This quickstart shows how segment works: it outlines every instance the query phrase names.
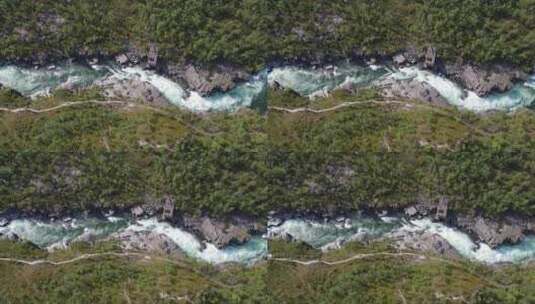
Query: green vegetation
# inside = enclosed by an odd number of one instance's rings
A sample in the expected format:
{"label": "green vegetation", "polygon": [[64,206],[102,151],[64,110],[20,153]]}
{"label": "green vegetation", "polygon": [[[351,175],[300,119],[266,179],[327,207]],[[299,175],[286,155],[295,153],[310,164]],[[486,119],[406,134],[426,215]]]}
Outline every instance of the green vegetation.
{"label": "green vegetation", "polygon": [[[149,258],[101,256],[59,266],[44,265],[30,266],[0,261],[0,300],[4,303],[176,303],[179,298],[196,303],[404,303],[403,298],[408,303],[455,303],[454,298],[465,303],[531,303],[535,298],[533,287],[535,281],[533,266],[505,266],[493,269],[462,261],[446,261],[429,256],[424,260],[407,257],[370,256],[334,266],[318,265],[305,266],[282,261],[272,260],[248,268],[236,265],[217,267],[186,260],[169,260],[164,256],[153,255]],[[70,250],[48,253],[29,248],[24,245],[2,241],[0,245],[0,255],[31,260],[44,258],[55,261],[63,261],[87,253],[118,252],[113,243],[104,243],[93,246],[74,244]],[[391,251],[385,244],[373,244],[350,243],[343,250],[324,253],[290,243],[278,241],[275,249],[269,246],[272,253],[291,251],[294,259],[308,260],[312,254],[317,259],[339,261],[358,254]]]}
{"label": "green vegetation", "polygon": [[[284,113],[273,110],[264,115],[247,109],[235,114],[211,114],[199,116],[171,108],[156,109],[81,105],[42,114],[18,113],[2,113],[0,118],[0,209],[15,208],[44,212],[73,211],[106,208],[126,208],[169,195],[175,198],[177,209],[182,212],[221,215],[238,212],[263,217],[269,210],[317,211],[324,210],[352,210],[364,207],[381,208],[400,208],[424,199],[432,202],[443,196],[449,197],[453,210],[497,215],[512,212],[535,215],[535,144],[533,140],[535,117],[531,110],[519,111],[511,115],[499,113],[479,116],[449,108],[437,108],[422,103],[382,104],[366,102],[327,113]],[[314,103],[313,107],[324,108],[346,101],[367,100],[375,93],[363,90],[362,95],[353,96],[340,93]],[[57,104],[66,97],[62,94],[33,101],[32,107],[42,108]],[[90,91],[67,95],[68,100],[93,99],[98,92]],[[283,92],[271,92],[270,104],[286,106]],[[291,102],[302,106],[306,101],[293,98]]]}
{"label": "green vegetation", "polygon": [[412,46],[419,48],[429,45],[437,46],[441,57],[450,60],[460,57],[482,63],[505,62],[531,68],[535,59],[533,44],[535,37],[535,3],[531,0],[499,1],[469,0],[443,1],[439,0],[421,1],[398,0],[356,1],[277,0],[268,2],[261,0],[202,1],[196,0],[167,1],[163,0],[147,1],[139,0],[57,1],[5,0],[0,3],[0,59],[60,58],[76,56],[113,55],[131,46],[147,51],[149,43],[157,43],[164,59],[175,61],[191,60],[201,63],[229,62],[257,69],[270,60],[284,59],[289,60],[299,59],[304,60],[345,58],[360,54],[390,54],[400,49]]}

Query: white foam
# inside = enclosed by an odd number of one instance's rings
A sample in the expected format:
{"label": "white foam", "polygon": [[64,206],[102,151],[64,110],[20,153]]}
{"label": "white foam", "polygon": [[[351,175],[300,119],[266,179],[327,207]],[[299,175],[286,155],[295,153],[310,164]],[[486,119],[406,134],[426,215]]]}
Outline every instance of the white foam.
{"label": "white foam", "polygon": [[459,86],[447,78],[434,74],[428,71],[421,70],[415,67],[407,67],[393,73],[388,77],[398,80],[411,79],[428,84],[438,91],[440,95],[446,99],[449,103],[472,111],[479,112],[491,110],[506,110],[508,111],[517,109],[521,107],[528,106],[535,102],[535,91],[529,82],[523,84],[517,85],[511,90],[507,92],[499,94],[495,94],[485,97],[478,96],[475,92],[464,90]]}
{"label": "white foam", "polygon": [[32,69],[22,68],[11,65],[0,67],[0,83],[5,86],[13,89],[27,96],[34,97],[44,95],[48,95],[50,91],[62,86],[77,87],[81,87],[88,86],[98,79],[104,76],[107,72],[103,70],[98,70],[83,66],[74,64],[69,64],[56,67],[53,69]]}
{"label": "white foam", "polygon": [[239,85],[232,90],[226,93],[217,93],[211,96],[205,97],[194,91],[188,92],[177,83],[165,77],[139,67],[129,67],[120,69],[110,69],[114,72],[114,77],[121,79],[129,79],[136,78],[142,81],[149,83],[153,86],[168,100],[172,103],[179,106],[195,112],[222,111],[233,111],[239,108],[251,106],[257,99],[261,98],[267,87],[265,71],[252,78],[249,82],[247,82]]}
{"label": "white foam", "polygon": [[158,233],[167,236],[189,256],[211,263],[215,264],[231,262],[237,262],[249,264],[258,261],[267,255],[267,241],[260,238],[254,238],[244,245],[238,246],[229,246],[223,249],[218,248],[212,244],[206,243],[204,248],[198,239],[193,235],[179,228],[174,227],[167,223],[159,222],[153,218],[151,219],[141,220],[127,228],[133,231],[149,231]]}
{"label": "white foam", "polygon": [[456,229],[444,225],[440,223],[434,223],[429,219],[423,219],[410,221],[413,226],[406,226],[401,229],[417,230],[435,233],[443,238],[459,252],[463,256],[473,260],[491,264],[509,262],[514,263],[529,260],[535,258],[535,237],[528,237],[518,245],[505,245],[495,249],[483,243],[477,244],[466,234]]}
{"label": "white foam", "polygon": [[368,85],[386,74],[386,68],[379,66],[370,66],[366,67],[348,64],[341,64],[343,65],[319,69],[303,68],[291,66],[275,68],[268,74],[268,83],[272,86],[276,83],[283,87],[294,91],[303,96],[313,99],[318,96],[324,96],[331,91],[349,84],[356,85]]}

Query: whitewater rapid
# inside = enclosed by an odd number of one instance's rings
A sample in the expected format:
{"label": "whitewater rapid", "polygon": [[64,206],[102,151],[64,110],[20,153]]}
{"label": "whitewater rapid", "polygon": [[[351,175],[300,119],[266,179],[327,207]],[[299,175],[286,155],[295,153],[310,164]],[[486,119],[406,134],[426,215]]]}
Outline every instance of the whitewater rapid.
{"label": "whitewater rapid", "polygon": [[244,244],[230,246],[220,249],[213,244],[199,240],[195,235],[179,227],[151,218],[134,221],[119,217],[76,219],[45,221],[33,219],[18,219],[10,221],[5,227],[0,227],[0,234],[13,233],[23,240],[31,242],[42,248],[52,251],[65,248],[76,241],[92,241],[104,239],[125,232],[150,232],[165,236],[175,243],[185,254],[198,260],[214,264],[234,262],[250,265],[266,258],[269,254],[268,239],[290,236],[294,240],[301,241],[324,251],[337,249],[352,241],[365,241],[391,237],[403,233],[419,234],[430,233],[438,235],[444,239],[465,258],[489,264],[504,263],[517,263],[535,260],[535,236],[528,237],[517,245],[504,245],[494,249],[483,243],[477,244],[466,234],[454,228],[426,219],[408,221],[399,217],[383,217],[355,216],[341,220],[322,221],[298,218],[290,219],[284,221],[278,220],[276,226],[269,222],[266,234],[262,237],[256,236]]}
{"label": "whitewater rapid", "polygon": [[308,68],[293,66],[285,66],[262,71],[245,82],[240,84],[229,92],[203,96],[197,92],[187,90],[178,83],[153,71],[145,70],[140,67],[120,67],[113,65],[101,65],[87,66],[75,64],[67,64],[38,69],[30,69],[9,65],[0,67],[0,84],[14,89],[25,95],[33,97],[50,94],[56,88],[72,88],[87,87],[98,83],[105,79],[125,80],[134,79],[148,83],[157,89],[170,103],[194,112],[225,111],[230,112],[246,107],[253,107],[266,103],[269,86],[277,85],[284,88],[290,89],[303,96],[312,99],[324,97],[334,90],[346,87],[372,87],[384,80],[412,80],[429,85],[451,104],[475,112],[494,110],[510,111],[535,104],[535,74],[524,83],[517,84],[510,91],[482,97],[473,92],[463,88],[446,78],[415,67],[410,67],[393,70],[385,66],[368,65],[362,66],[346,63],[320,68]]}

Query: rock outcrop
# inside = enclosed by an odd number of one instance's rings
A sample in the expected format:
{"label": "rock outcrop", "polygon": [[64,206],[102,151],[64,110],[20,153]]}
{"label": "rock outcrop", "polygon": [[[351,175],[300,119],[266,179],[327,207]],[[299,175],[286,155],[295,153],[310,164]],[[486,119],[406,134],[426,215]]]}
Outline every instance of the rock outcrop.
{"label": "rock outcrop", "polygon": [[[457,226],[473,235],[479,240],[487,244],[493,248],[495,248],[503,244],[514,244],[520,242],[525,237],[524,232],[535,227],[532,222],[522,222],[518,220],[506,219],[502,221],[491,220],[480,216],[475,217],[463,216],[457,216]],[[533,227],[529,227],[527,223],[533,225]]]}
{"label": "rock outcrop", "polygon": [[483,67],[470,64],[456,64],[452,65],[446,66],[446,73],[449,78],[456,81],[465,88],[474,92],[480,96],[484,96],[494,92],[504,92],[509,90],[514,86],[515,82],[527,80],[528,76],[526,73],[514,68],[506,66],[498,65],[490,67]]}
{"label": "rock outcrop", "polygon": [[417,81],[413,79],[396,79],[388,78],[380,82],[377,87],[381,90],[382,97],[390,99],[393,98],[397,98],[426,101],[435,105],[443,106],[447,106],[448,102],[440,94],[437,90],[427,83]]}
{"label": "rock outcrop", "polygon": [[98,83],[94,85],[101,87],[104,95],[105,96],[110,99],[125,99],[131,101],[149,104],[156,106],[164,106],[169,105],[168,101],[160,92],[157,88],[146,82],[136,79],[130,79],[122,80],[111,77],[98,82]]}
{"label": "rock outcrop", "polygon": [[234,67],[223,65],[219,65],[211,69],[205,69],[190,64],[185,66],[169,65],[167,69],[167,75],[174,80],[180,83],[185,83],[189,89],[195,91],[204,96],[212,94],[216,92],[226,92],[234,88],[238,82],[244,81],[250,78],[250,74],[240,69]]}
{"label": "rock outcrop", "polygon": [[179,246],[168,237],[165,235],[154,232],[142,231],[140,232],[128,230],[117,235],[111,236],[110,239],[119,241],[121,248],[126,251],[138,251],[149,252],[168,255],[177,255],[183,257],[183,253]]}
{"label": "rock outcrop", "polygon": [[458,258],[461,256],[454,247],[448,243],[448,241],[436,234],[428,232],[421,233],[419,232],[410,232],[402,231],[391,235],[395,245],[400,250],[412,250],[439,255],[449,258]]}
{"label": "rock outcrop", "polygon": [[242,244],[250,240],[252,233],[261,231],[265,229],[262,225],[249,219],[239,217],[235,217],[227,221],[224,221],[207,217],[198,217],[194,218],[188,217],[183,218],[183,224],[186,229],[192,231],[203,239],[219,248],[222,248],[231,244]]}

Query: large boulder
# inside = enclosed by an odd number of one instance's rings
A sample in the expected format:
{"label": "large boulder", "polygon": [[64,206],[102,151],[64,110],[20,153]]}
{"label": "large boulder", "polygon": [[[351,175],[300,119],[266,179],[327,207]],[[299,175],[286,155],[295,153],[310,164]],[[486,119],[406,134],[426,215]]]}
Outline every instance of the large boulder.
{"label": "large boulder", "polygon": [[474,92],[480,96],[484,96],[494,92],[504,92],[510,90],[517,81],[523,81],[527,79],[528,75],[520,70],[507,66],[497,65],[490,67],[483,67],[470,64],[454,64],[446,67],[446,72],[448,77],[455,80],[465,88]]}
{"label": "large boulder", "polygon": [[448,103],[445,98],[441,96],[439,92],[429,84],[412,79],[397,79],[387,78],[379,83],[378,87],[381,91],[381,95],[385,98],[390,99],[401,98],[401,99],[425,101],[435,105],[446,106]]}
{"label": "large boulder", "polygon": [[249,219],[237,217],[224,221],[207,217],[186,217],[182,220],[184,225],[188,230],[192,231],[203,239],[219,248],[221,248],[233,244],[243,244],[251,239],[251,234],[266,229],[261,225]]}
{"label": "large boulder", "polygon": [[473,217],[461,215],[457,217],[457,225],[466,231],[477,237],[477,239],[489,245],[490,247],[495,248],[504,244],[514,244],[520,242],[524,237],[524,231],[528,229],[521,223],[519,223],[512,221],[497,221],[479,216]]}
{"label": "large boulder", "polygon": [[116,235],[111,236],[110,239],[119,241],[120,245],[124,251],[141,251],[169,255],[178,255],[183,256],[183,252],[175,242],[165,235],[154,232],[142,231],[140,232],[128,230]]}
{"label": "large boulder", "polygon": [[429,253],[444,256],[448,258],[457,258],[461,256],[453,246],[449,244],[447,240],[436,234],[428,232],[407,232],[403,231],[394,234],[389,237],[394,240],[395,246],[400,250],[412,250],[420,252]]}
{"label": "large boulder", "polygon": [[244,81],[250,78],[250,74],[240,69],[234,67],[223,65],[219,65],[210,69],[201,68],[190,64],[185,66],[178,66],[172,65],[168,66],[167,73],[169,77],[178,82],[186,84],[189,89],[195,91],[204,96],[212,94],[216,92],[226,92],[234,88],[238,82]]}
{"label": "large boulder", "polygon": [[102,89],[104,95],[109,99],[118,99],[138,102],[158,106],[164,106],[169,105],[168,101],[160,92],[157,88],[146,82],[136,79],[118,79],[110,77],[95,84]]}

